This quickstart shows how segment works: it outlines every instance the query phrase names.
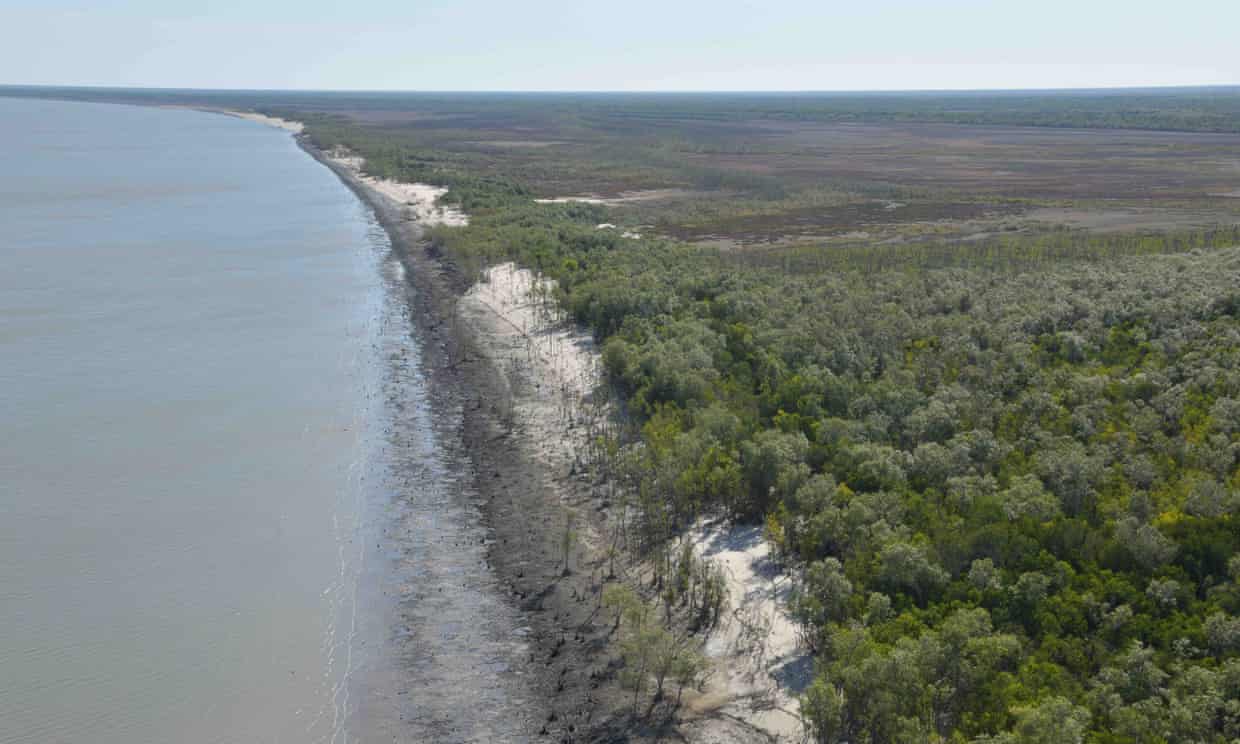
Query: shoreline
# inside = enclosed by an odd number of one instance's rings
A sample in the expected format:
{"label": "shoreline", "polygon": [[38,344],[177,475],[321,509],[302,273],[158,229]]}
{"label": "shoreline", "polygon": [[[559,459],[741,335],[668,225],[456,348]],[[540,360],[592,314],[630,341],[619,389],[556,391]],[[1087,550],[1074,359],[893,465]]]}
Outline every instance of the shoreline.
{"label": "shoreline", "polygon": [[[716,671],[702,690],[686,694],[684,708],[672,718],[653,724],[630,714],[631,695],[617,681],[611,624],[600,609],[609,563],[599,529],[606,527],[606,512],[575,453],[589,436],[583,421],[601,365],[591,336],[569,323],[546,316],[555,310],[530,303],[531,274],[509,263],[490,267],[482,277],[467,276],[422,236],[425,223],[465,224],[466,215],[433,205],[440,190],[426,185],[380,181],[364,174],[359,157],[320,151],[291,121],[249,119],[290,132],[302,150],[337,175],[378,218],[405,270],[415,328],[429,386],[457,399],[462,413],[456,439],[450,442],[471,465],[489,542],[487,565],[529,627],[529,659],[517,676],[526,677],[542,709],[530,712],[527,736],[558,741],[642,741],[675,738],[689,742],[771,742],[800,740],[799,706],[787,683],[807,673],[807,658],[798,647],[782,601],[768,593],[767,547],[762,540],[746,549],[730,549],[750,528],[699,525],[685,537],[695,544],[695,553],[725,565],[735,616],[703,639]],[[761,618],[779,627],[778,640],[756,650],[739,643],[740,622]],[[575,534],[568,571],[564,570],[562,538],[569,529]]]}
{"label": "shoreline", "polygon": [[[588,487],[572,474],[562,452],[546,451],[547,427],[555,425],[561,392],[532,379],[531,369],[502,368],[497,357],[484,348],[502,338],[525,334],[486,304],[498,298],[479,298],[473,282],[423,238],[422,228],[394,198],[368,183],[355,169],[319,150],[304,136],[294,137],[302,150],[334,173],[373,211],[405,268],[405,280],[411,287],[412,322],[417,334],[430,389],[451,390],[462,410],[459,436],[443,445],[457,447],[472,464],[474,486],[482,503],[482,526],[490,533],[487,564],[530,629],[525,638],[530,654],[521,675],[544,706],[527,714],[527,736],[558,741],[608,740],[624,731],[615,719],[619,703],[616,686],[602,683],[608,662],[609,622],[596,622],[602,586],[601,557],[589,549],[590,537],[578,540],[569,563],[575,570],[564,574],[560,542],[568,512],[585,507]],[[531,408],[541,411],[533,431],[529,430]],[[590,520],[585,519],[575,529],[586,531]],[[514,425],[513,407],[523,409]]]}
{"label": "shoreline", "polygon": [[237,111],[226,109],[201,109],[201,110],[219,113],[285,130],[294,135],[301,134],[304,130],[304,123],[268,116],[260,113]]}

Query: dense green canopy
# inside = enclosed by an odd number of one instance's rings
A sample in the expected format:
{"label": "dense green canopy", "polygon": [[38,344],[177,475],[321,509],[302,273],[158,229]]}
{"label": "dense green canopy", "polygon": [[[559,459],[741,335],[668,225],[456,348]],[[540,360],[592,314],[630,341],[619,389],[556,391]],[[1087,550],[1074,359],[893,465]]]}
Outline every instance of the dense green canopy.
{"label": "dense green canopy", "polygon": [[473,216],[470,227],[440,229],[432,236],[464,267],[512,258],[557,280],[560,303],[602,341],[605,367],[631,425],[626,439],[642,531],[654,543],[711,511],[764,524],[782,559],[800,578],[792,609],[816,658],[816,678],[803,697],[808,729],[822,742],[1226,742],[1240,737],[1240,247],[1236,230],[1086,237],[1076,234],[842,251],[724,252],[595,229],[606,217],[600,206],[532,203],[517,183],[469,172],[421,151],[388,150],[330,124],[322,144],[346,142],[383,173],[444,183]]}

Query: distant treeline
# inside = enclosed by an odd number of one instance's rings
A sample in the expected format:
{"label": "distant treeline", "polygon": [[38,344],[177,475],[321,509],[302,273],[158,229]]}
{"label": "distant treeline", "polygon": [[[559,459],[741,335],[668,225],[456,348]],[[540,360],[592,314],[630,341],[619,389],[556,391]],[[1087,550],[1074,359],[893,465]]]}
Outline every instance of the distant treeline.
{"label": "distant treeline", "polygon": [[907,92],[903,93],[484,93],[322,92],[308,91],[206,91],[167,89],[75,88],[0,86],[0,95],[135,103],[346,112],[409,111],[476,116],[490,112],[507,117],[605,117],[617,120],[679,117],[705,120],[770,119],[835,122],[935,122],[959,124],[1196,131],[1201,132],[1240,132],[1240,87],[1219,87],[1042,91]]}

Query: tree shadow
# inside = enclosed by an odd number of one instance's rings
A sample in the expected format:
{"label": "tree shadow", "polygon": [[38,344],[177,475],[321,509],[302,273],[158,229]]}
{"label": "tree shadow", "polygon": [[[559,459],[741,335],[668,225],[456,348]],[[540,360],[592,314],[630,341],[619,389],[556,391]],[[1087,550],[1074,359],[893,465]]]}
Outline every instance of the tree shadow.
{"label": "tree shadow", "polygon": [[707,541],[703,544],[702,555],[708,557],[714,556],[724,552],[744,552],[758,546],[763,538],[763,528],[757,525],[728,527],[717,522],[706,524],[709,535]]}
{"label": "tree shadow", "polygon": [[802,653],[787,660],[770,672],[781,688],[793,695],[801,695],[813,681],[813,656],[807,653]]}

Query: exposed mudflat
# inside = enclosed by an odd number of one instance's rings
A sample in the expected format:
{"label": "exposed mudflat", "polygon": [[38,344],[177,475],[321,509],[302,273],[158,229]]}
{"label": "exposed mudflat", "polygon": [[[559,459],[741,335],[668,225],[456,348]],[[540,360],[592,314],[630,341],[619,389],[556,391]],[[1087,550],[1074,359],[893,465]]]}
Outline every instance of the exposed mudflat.
{"label": "exposed mudflat", "polygon": [[[385,560],[374,563],[377,573],[374,621],[390,624],[388,663],[375,665],[356,678],[363,706],[358,715],[363,741],[458,741],[595,740],[626,736],[630,726],[616,711],[616,687],[608,681],[607,622],[596,623],[603,570],[589,558],[587,520],[565,573],[560,539],[569,513],[586,506],[589,489],[563,460],[566,448],[545,449],[551,430],[560,425],[566,392],[561,386],[541,384],[548,371],[522,364],[503,368],[488,347],[496,330],[516,332],[498,314],[460,312],[468,280],[421,239],[421,229],[404,207],[357,177],[357,170],[330,160],[303,141],[305,149],[337,173],[373,209],[390,236],[407,286],[408,331],[394,325],[389,338],[394,365],[415,364],[426,379],[426,400],[403,400],[399,374],[393,376],[389,396],[400,421],[392,421],[391,440],[417,466],[393,468],[385,477],[399,495],[378,547]],[[427,491],[421,484],[441,481],[446,487]],[[514,419],[514,405],[524,412]]]}
{"label": "exposed mudflat", "polygon": [[370,624],[361,637],[386,639],[382,650],[359,649],[365,662],[354,674],[355,711],[350,733],[362,742],[422,741],[471,742],[523,740],[528,733],[540,704],[519,671],[528,657],[527,628],[487,563],[489,535],[472,462],[462,443],[463,409],[469,396],[435,379],[435,361],[443,348],[421,342],[426,328],[416,323],[416,292],[406,280],[404,264],[396,253],[384,265],[390,298],[379,343],[383,360],[382,405],[374,406],[382,420],[382,457],[365,466],[373,503],[386,504],[384,512],[375,515],[374,544],[367,546],[366,575],[359,583],[359,622]]}

